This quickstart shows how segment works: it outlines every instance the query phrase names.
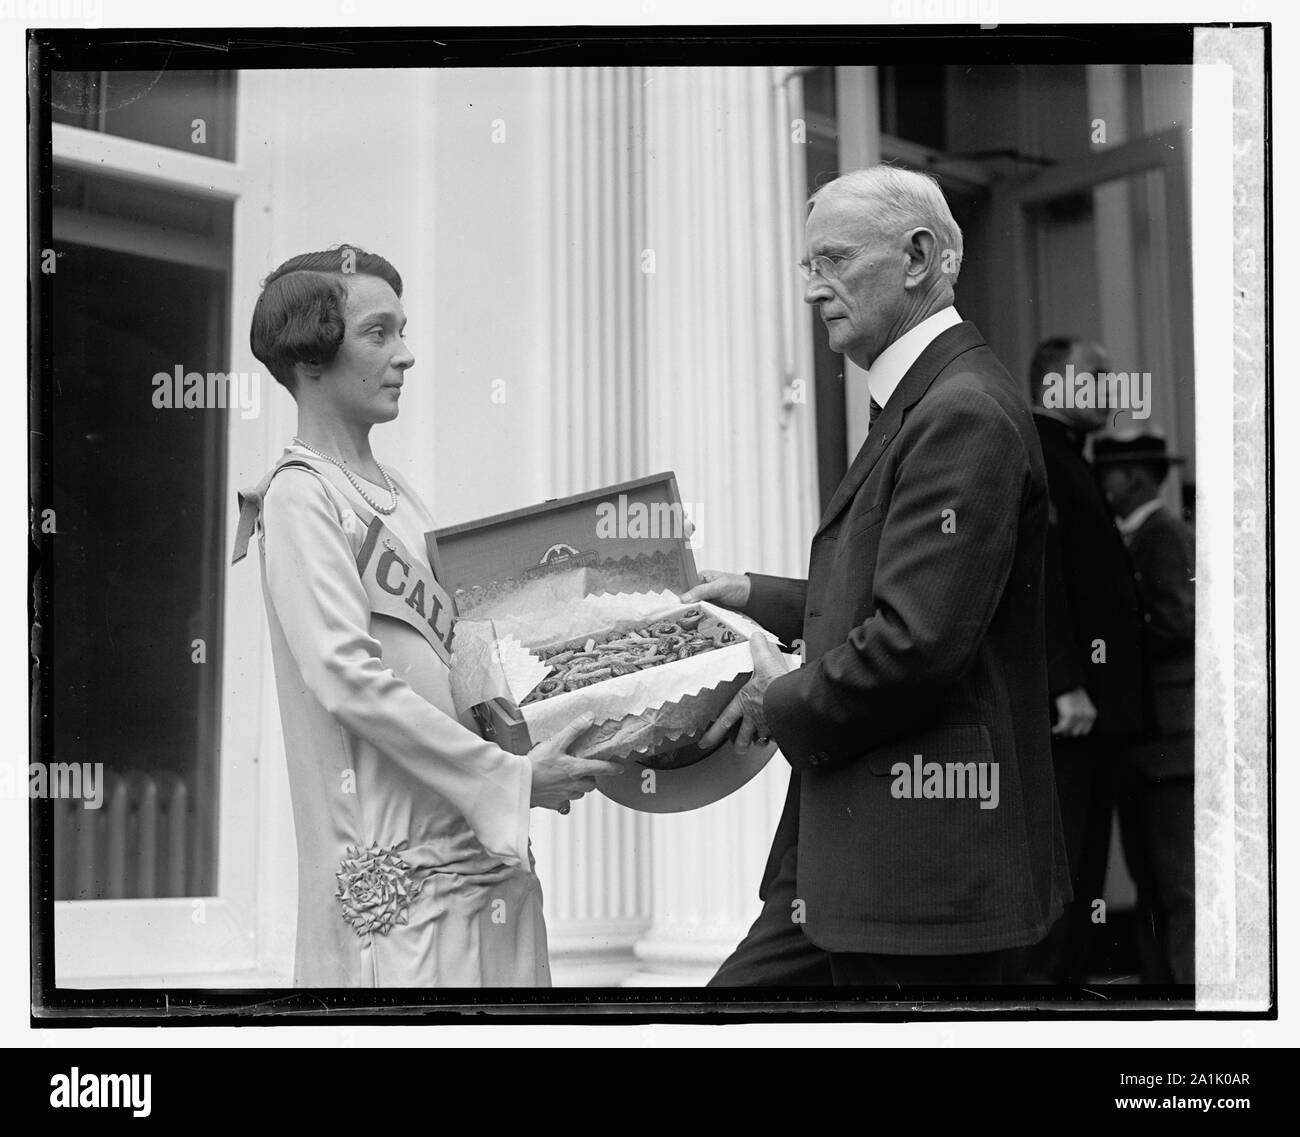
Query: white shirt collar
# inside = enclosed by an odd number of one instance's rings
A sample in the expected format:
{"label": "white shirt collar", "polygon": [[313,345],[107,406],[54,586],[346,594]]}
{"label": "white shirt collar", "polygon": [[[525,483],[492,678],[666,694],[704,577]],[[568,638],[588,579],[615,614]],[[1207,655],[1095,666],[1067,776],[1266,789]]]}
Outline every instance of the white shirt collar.
{"label": "white shirt collar", "polygon": [[875,361],[867,372],[867,382],[870,395],[883,408],[903,378],[929,344],[944,331],[962,322],[954,306],[949,306],[929,316],[887,347]]}
{"label": "white shirt collar", "polygon": [[1123,518],[1117,520],[1116,524],[1121,533],[1126,536],[1130,535],[1138,530],[1147,519],[1162,506],[1162,498],[1156,497],[1136,508]]}

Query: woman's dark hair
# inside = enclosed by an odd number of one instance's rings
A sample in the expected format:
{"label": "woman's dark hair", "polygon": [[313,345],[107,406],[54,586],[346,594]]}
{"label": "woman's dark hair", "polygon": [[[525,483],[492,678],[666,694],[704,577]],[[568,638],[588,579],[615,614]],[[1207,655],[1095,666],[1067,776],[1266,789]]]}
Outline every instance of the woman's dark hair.
{"label": "woman's dark hair", "polygon": [[346,297],[345,278],[351,275],[369,275],[387,282],[399,298],[403,292],[400,274],[387,259],[350,244],[332,249],[298,255],[283,263],[265,279],[253,313],[250,332],[251,351],[289,391],[293,391],[296,363],[327,364],[333,360],[344,337]]}

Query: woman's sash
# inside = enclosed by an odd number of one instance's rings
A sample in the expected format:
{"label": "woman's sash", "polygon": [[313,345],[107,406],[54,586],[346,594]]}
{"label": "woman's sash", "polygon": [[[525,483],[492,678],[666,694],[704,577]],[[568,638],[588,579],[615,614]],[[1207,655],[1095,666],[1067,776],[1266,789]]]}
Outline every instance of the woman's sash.
{"label": "woman's sash", "polygon": [[[403,622],[418,632],[446,665],[450,666],[454,611],[451,599],[437,582],[429,568],[414,556],[378,513],[366,518],[366,511],[348,504],[366,526],[366,535],[356,557],[357,568],[372,612]],[[288,457],[280,462],[258,485],[238,492],[240,513],[232,563],[238,563],[246,554],[249,541],[255,531],[265,494],[273,478],[283,469],[295,467],[309,471],[329,485],[323,474],[308,462],[296,457]]]}

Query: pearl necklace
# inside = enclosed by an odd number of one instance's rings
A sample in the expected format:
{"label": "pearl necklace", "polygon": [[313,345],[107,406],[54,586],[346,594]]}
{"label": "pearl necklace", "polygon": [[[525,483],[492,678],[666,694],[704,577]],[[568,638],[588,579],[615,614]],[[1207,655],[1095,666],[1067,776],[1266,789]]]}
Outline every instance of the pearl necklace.
{"label": "pearl necklace", "polygon": [[340,469],[353,487],[365,502],[378,513],[385,516],[391,515],[397,509],[399,490],[388,473],[376,459],[375,463],[382,475],[393,502],[389,507],[382,506],[372,499],[345,462],[330,455],[321,452],[295,436],[292,440],[318,457],[334,465]]}

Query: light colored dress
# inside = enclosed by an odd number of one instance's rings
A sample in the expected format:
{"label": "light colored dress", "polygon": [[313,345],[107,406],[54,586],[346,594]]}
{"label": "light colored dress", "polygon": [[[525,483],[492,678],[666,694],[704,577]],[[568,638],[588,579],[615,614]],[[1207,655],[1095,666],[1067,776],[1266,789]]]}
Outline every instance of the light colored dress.
{"label": "light colored dress", "polygon": [[[528,842],[531,763],[484,740],[455,717],[445,661],[410,623],[375,612],[358,565],[374,514],[338,470],[295,444],[283,457],[308,464],[278,469],[250,495],[262,511],[256,527],[295,819],[299,884],[295,985],[315,987],[529,987],[550,985],[541,891]],[[435,523],[414,490],[394,474],[400,493],[396,512],[383,518],[383,542],[391,551],[385,573],[396,584],[431,573],[424,538]],[[377,486],[372,499],[387,502],[387,491]]]}

